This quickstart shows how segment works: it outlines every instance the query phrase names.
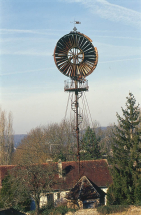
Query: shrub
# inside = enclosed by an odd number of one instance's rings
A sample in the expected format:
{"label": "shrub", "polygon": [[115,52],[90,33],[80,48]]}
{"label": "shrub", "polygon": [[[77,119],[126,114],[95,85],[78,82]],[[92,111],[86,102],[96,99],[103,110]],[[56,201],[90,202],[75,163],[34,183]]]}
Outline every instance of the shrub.
{"label": "shrub", "polygon": [[137,205],[141,206],[141,177],[138,181],[138,183],[136,185],[134,194],[135,198],[135,205]]}
{"label": "shrub", "polygon": [[43,208],[40,209],[40,213],[44,215],[48,215],[54,210],[54,206],[51,202],[46,205],[41,207]]}
{"label": "shrub", "polygon": [[97,208],[97,210],[100,214],[101,215],[106,215],[107,214],[121,212],[126,211],[129,206],[123,205],[111,205],[107,206],[101,206]]}
{"label": "shrub", "polygon": [[64,215],[68,212],[70,211],[74,212],[75,210],[76,209],[71,209],[66,206],[61,206],[53,208],[55,207],[51,208],[48,208],[47,206],[43,208],[42,214],[45,215],[51,215],[49,214],[54,215],[58,215],[56,214]]}
{"label": "shrub", "polygon": [[22,196],[18,202],[15,196],[16,194],[15,187],[13,190],[12,185],[12,180],[10,175],[7,175],[2,181],[2,189],[0,191],[0,208],[9,208],[9,207],[19,211],[21,211],[25,212],[30,210],[31,199],[27,194],[26,192],[23,192],[21,196]]}

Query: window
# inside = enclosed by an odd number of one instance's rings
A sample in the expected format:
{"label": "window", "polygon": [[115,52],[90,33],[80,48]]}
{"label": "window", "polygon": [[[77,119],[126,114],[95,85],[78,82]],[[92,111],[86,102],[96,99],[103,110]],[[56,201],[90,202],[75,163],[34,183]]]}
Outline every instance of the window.
{"label": "window", "polygon": [[57,193],[57,199],[60,199],[60,193]]}
{"label": "window", "polygon": [[53,193],[51,194],[47,194],[47,203],[50,204],[54,203],[54,198]]}

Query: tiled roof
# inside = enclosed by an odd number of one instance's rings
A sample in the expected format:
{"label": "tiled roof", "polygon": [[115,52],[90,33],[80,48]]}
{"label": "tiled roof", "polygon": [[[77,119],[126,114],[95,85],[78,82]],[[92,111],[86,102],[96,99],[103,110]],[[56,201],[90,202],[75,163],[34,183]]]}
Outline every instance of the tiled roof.
{"label": "tiled roof", "polygon": [[108,187],[112,182],[112,178],[110,174],[107,162],[105,159],[100,159],[102,160],[94,160],[84,161],[80,161],[80,175],[78,172],[78,162],[73,161],[67,162],[62,162],[62,168],[64,172],[65,180],[63,187],[65,186],[71,189],[77,182],[82,176],[85,176],[91,181],[99,187]]}
{"label": "tiled roof", "polygon": [[[107,187],[112,183],[112,179],[110,174],[107,162],[105,159],[100,159],[102,160],[94,160],[84,161],[80,161],[80,173],[79,175],[78,168],[78,162],[74,161],[72,161],[62,162],[62,173],[63,177],[59,179],[59,175],[56,175],[57,185],[54,186],[54,189],[65,190],[69,190],[73,188],[75,184],[79,181],[82,176],[86,176],[89,180],[97,186],[100,187]],[[2,186],[2,181],[5,176],[9,170],[16,166],[12,165],[3,165],[1,166],[0,167],[0,186]],[[55,164],[57,168],[57,161]],[[43,164],[44,166],[48,164]]]}

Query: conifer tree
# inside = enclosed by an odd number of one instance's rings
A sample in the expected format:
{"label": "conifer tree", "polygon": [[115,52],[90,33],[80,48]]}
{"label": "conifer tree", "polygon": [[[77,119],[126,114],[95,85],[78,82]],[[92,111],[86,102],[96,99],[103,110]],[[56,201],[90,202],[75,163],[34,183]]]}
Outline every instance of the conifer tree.
{"label": "conifer tree", "polygon": [[112,154],[109,158],[109,162],[111,163],[111,171],[113,179],[113,184],[109,188],[107,195],[108,204],[133,204],[141,201],[141,193],[137,187],[141,187],[141,133],[139,127],[141,120],[139,116],[140,112],[139,105],[136,105],[136,101],[134,95],[130,92],[128,98],[127,96],[126,109],[122,108],[123,116],[122,118],[117,112],[118,126],[115,125],[113,141],[112,146]]}
{"label": "conifer tree", "polygon": [[88,126],[86,130],[82,140],[82,144],[80,154],[80,159],[83,160],[90,160],[99,159],[100,157],[100,149],[98,144],[99,142],[94,131]]}

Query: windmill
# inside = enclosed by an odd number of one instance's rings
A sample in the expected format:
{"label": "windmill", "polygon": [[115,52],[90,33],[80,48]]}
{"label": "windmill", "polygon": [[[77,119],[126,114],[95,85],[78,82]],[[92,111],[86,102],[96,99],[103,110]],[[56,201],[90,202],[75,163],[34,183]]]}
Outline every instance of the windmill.
{"label": "windmill", "polygon": [[[82,95],[83,90],[84,91],[88,91],[88,81],[84,78],[86,77],[92,73],[96,67],[98,62],[98,53],[97,48],[93,46],[92,41],[89,37],[77,31],[77,29],[74,25],[73,31],[72,31],[68,34],[65,35],[59,39],[55,47],[54,52],[54,60],[57,67],[60,72],[71,79],[67,80],[69,81],[65,81],[64,91],[70,92],[74,92],[75,94],[75,100],[71,102],[71,107],[72,109],[75,113],[75,130],[77,142],[77,159],[79,163],[79,170],[77,171],[80,171],[80,159],[79,138],[79,126],[82,121],[82,115],[79,111],[79,99]],[[76,21],[75,20],[75,24],[80,24],[80,22]]]}

